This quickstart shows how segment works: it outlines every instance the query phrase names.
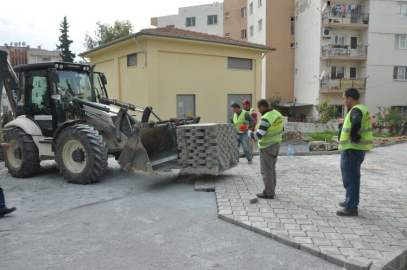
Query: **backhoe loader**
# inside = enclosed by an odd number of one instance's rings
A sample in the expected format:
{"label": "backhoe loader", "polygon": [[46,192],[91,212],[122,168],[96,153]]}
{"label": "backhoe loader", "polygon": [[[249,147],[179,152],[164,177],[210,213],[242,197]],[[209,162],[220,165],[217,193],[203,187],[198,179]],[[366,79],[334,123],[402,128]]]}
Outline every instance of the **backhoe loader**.
{"label": "backhoe loader", "polygon": [[[55,160],[62,176],[73,184],[89,184],[99,181],[107,167],[109,155],[116,157],[122,168],[131,173],[152,175],[165,170],[176,167],[178,156],[176,126],[199,123],[199,118],[160,120],[151,107],[143,108],[108,98],[106,87],[107,80],[104,74],[95,72],[93,66],[72,63],[50,62],[22,65],[13,69],[7,61],[7,52],[0,50],[0,89],[4,85],[15,118],[4,127],[5,139],[11,146],[5,152],[6,167],[14,177],[23,178],[34,176],[40,170],[40,162],[46,160]],[[133,117],[134,112],[140,114],[139,118]],[[150,116],[155,116],[156,120],[152,121]]]}

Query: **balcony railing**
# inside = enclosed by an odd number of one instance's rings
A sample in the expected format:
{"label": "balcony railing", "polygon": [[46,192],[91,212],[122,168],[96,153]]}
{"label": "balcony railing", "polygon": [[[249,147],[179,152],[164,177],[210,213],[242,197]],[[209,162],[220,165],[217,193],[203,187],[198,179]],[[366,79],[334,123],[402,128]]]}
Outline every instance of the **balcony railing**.
{"label": "balcony railing", "polygon": [[343,91],[350,88],[355,88],[359,90],[365,90],[366,88],[366,79],[360,79],[362,78],[356,79],[348,79],[350,78],[336,79],[329,78],[321,80],[321,90],[329,91],[333,91],[337,90],[339,91]]}
{"label": "balcony railing", "polygon": [[367,57],[367,47],[369,46],[363,45],[359,45],[355,48],[351,48],[350,46],[346,45],[345,46],[339,45],[326,45],[322,47],[322,57]]}
{"label": "balcony railing", "polygon": [[351,12],[345,13],[334,13],[330,11],[331,12],[324,13],[322,16],[322,24],[325,26],[335,24],[347,24],[354,25],[352,24],[359,25],[368,25],[369,23],[369,13],[355,13]]}

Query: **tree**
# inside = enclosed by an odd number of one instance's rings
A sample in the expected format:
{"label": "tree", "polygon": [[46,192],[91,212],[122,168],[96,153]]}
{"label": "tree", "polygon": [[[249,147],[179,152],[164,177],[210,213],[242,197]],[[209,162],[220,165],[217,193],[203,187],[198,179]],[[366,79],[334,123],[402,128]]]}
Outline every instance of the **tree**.
{"label": "tree", "polygon": [[275,109],[276,108],[284,102],[284,99],[281,97],[279,92],[276,92],[275,96],[270,97],[268,100],[269,104],[270,104],[271,108]]}
{"label": "tree", "polygon": [[94,48],[107,43],[126,36],[130,35],[133,31],[133,27],[130,21],[127,20],[123,21],[116,20],[113,25],[108,24],[104,24],[100,22],[96,22],[96,28],[94,32],[95,33],[95,37],[90,36],[89,33],[86,34],[84,46],[89,50],[94,49]]}
{"label": "tree", "polygon": [[385,128],[389,129],[389,133],[393,134],[394,135],[407,135],[407,116],[401,114],[397,109],[389,107],[378,107],[379,111],[377,115],[377,125],[381,127],[381,128]]}
{"label": "tree", "polygon": [[336,112],[335,107],[329,104],[329,100],[326,100],[326,101],[318,105],[316,105],[316,110],[318,111],[320,118],[320,122],[322,122],[324,124],[328,123],[335,115]]}
{"label": "tree", "polygon": [[66,15],[60,25],[60,28],[61,36],[59,37],[60,45],[57,45],[57,47],[60,51],[60,55],[63,61],[66,62],[73,62],[76,56],[76,55],[71,52],[70,49],[70,45],[74,42],[71,40],[69,40],[69,36],[68,34],[69,30],[69,25],[66,17]]}

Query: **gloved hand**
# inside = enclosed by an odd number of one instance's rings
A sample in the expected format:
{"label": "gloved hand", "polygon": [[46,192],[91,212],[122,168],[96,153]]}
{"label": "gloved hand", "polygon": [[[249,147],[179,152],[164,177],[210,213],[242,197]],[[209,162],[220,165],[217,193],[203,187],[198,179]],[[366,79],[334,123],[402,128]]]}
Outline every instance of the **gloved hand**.
{"label": "gloved hand", "polygon": [[247,129],[248,129],[246,125],[242,124],[239,125],[239,130],[242,132],[246,133]]}

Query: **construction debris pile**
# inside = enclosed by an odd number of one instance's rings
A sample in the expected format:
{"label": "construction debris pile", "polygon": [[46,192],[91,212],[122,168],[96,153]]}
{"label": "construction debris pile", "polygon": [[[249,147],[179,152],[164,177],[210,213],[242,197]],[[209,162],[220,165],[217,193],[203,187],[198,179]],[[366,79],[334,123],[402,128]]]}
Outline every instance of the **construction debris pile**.
{"label": "construction debris pile", "polygon": [[177,127],[178,146],[179,154],[179,164],[181,169],[180,174],[202,174],[217,175],[238,165],[237,143],[236,130],[233,124],[196,124]]}

